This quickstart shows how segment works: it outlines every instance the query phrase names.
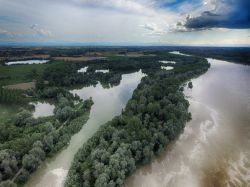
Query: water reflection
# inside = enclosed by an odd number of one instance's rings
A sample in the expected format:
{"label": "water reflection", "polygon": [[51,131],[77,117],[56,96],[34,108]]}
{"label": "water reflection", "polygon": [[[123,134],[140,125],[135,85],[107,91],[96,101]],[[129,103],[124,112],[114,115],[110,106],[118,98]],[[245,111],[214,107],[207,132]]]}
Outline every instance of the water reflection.
{"label": "water reflection", "polygon": [[29,187],[60,187],[62,186],[74,156],[78,149],[98,130],[101,125],[110,120],[115,116],[120,114],[122,109],[126,104],[128,100],[132,95],[133,91],[137,86],[144,75],[141,71],[135,73],[122,75],[122,79],[119,85],[115,87],[108,89],[104,89],[99,82],[96,87],[91,86],[80,89],[73,90],[72,93],[77,94],[83,99],[88,99],[86,98],[92,97],[94,102],[90,113],[90,117],[87,123],[83,127],[80,132],[74,135],[71,139],[69,146],[54,157],[46,160],[46,161],[37,172],[34,173],[31,178],[28,182],[26,186]]}
{"label": "water reflection", "polygon": [[10,65],[25,64],[44,64],[50,61],[48,60],[26,60],[22,61],[15,61],[7,62],[6,65]]}
{"label": "water reflection", "polygon": [[168,53],[179,55],[188,56],[192,56],[187,54],[181,53],[178,51],[173,51]]}
{"label": "water reflection", "polygon": [[173,67],[169,66],[161,66],[161,69],[164,70],[170,70],[175,69]]}
{"label": "water reflection", "polygon": [[34,106],[34,110],[33,115],[34,118],[43,117],[52,116],[53,114],[53,113],[55,106],[52,104],[48,103],[44,101],[45,102],[35,102],[29,103]]}
{"label": "water reflection", "polygon": [[140,168],[127,180],[125,186],[130,187],[137,187],[141,186],[146,187],[160,187],[164,186],[173,187],[206,187],[243,186],[247,187],[250,183],[250,114],[250,89],[249,85],[250,79],[250,66],[239,65],[217,60],[209,59],[211,67],[207,73],[198,78],[193,81],[194,89],[186,89],[185,93],[188,97],[190,102],[190,109],[193,119],[187,124],[183,133],[174,144],[168,147],[166,151],[160,156],[153,160],[151,164]]}
{"label": "water reflection", "polygon": [[79,73],[86,73],[88,68],[88,66],[87,66],[83,68],[82,68],[77,71]]}
{"label": "water reflection", "polygon": [[109,73],[109,69],[104,69],[102,70],[95,70],[95,73]]}
{"label": "water reflection", "polygon": [[176,64],[176,62],[174,61],[169,61],[163,60],[165,61],[159,61],[160,63],[169,64]]}

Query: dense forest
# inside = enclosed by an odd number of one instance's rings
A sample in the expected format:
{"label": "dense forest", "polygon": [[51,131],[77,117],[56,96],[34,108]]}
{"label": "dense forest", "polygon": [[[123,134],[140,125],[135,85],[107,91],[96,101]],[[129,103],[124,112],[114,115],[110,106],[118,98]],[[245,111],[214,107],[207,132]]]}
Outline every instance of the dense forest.
{"label": "dense forest", "polygon": [[[99,82],[105,87],[119,85],[123,74],[135,72],[141,69],[148,76],[143,78],[121,115],[115,118],[103,126],[83,147],[76,155],[67,180],[66,186],[112,186],[120,186],[126,177],[139,165],[149,162],[153,155],[161,152],[167,144],[176,138],[183,129],[185,124],[191,117],[188,111],[188,104],[183,95],[183,84],[190,79],[203,73],[208,69],[209,65],[204,58],[170,54],[163,50],[149,51],[154,54],[139,57],[117,56],[111,56],[107,59],[68,63],[56,61],[52,61],[44,65],[36,65],[14,66],[20,73],[24,73],[26,77],[37,72],[34,77],[36,88],[24,91],[0,89],[0,102],[11,103],[21,102],[24,107],[8,121],[0,123],[0,187],[22,185],[28,180],[30,173],[34,172],[45,159],[53,155],[67,145],[72,135],[80,130],[87,120],[93,102],[91,98],[83,101],[76,95],[71,94],[68,90],[75,86],[84,86],[95,85]],[[28,102],[32,100],[42,100],[51,99],[55,102],[54,116],[33,118]],[[170,71],[162,70],[160,66],[171,66],[175,68]],[[17,80],[16,75],[7,76],[8,81]],[[78,73],[78,69],[87,67],[86,73]],[[175,61],[177,64],[158,62],[163,60]],[[102,69],[109,69],[108,73],[95,72]],[[130,49],[123,49],[122,54],[134,50]],[[191,82],[187,86],[192,87]]]}
{"label": "dense forest", "polygon": [[[69,63],[64,66],[56,66],[45,69],[43,76],[43,81],[48,81],[50,85],[70,86],[77,85],[91,85],[95,84],[99,81],[104,84],[108,84],[115,85],[119,84],[121,79],[121,75],[125,73],[138,71],[138,70],[142,69],[143,71],[147,71],[155,69],[160,68],[161,63],[158,63],[158,57],[131,58],[125,57],[114,57],[107,60],[93,60],[89,62],[84,63],[78,62],[80,63]],[[107,69],[111,72],[107,74],[103,73],[95,73],[95,71],[100,69]],[[88,67],[86,73],[77,73],[77,71],[84,67]]]}
{"label": "dense forest", "polygon": [[22,184],[26,182],[29,177],[29,174],[36,170],[45,158],[54,154],[68,144],[72,135],[79,131],[84,123],[88,120],[89,112],[93,103],[91,98],[84,101],[80,100],[78,96],[75,96],[66,90],[61,88],[50,87],[39,90],[34,90],[28,94],[36,94],[36,97],[41,98],[50,98],[56,100],[56,106],[54,112],[54,116],[48,117],[34,118],[29,110],[23,109],[13,117],[13,119],[0,125],[0,187],[15,186],[15,183]]}
{"label": "dense forest", "polygon": [[134,92],[132,97],[127,104],[125,109],[120,116],[115,117],[114,119],[107,123],[86,143],[82,147],[75,156],[73,164],[69,172],[65,186],[69,187],[74,186],[94,186],[98,187],[105,186],[113,187],[122,185],[126,177],[133,172],[138,165],[147,163],[152,159],[153,155],[159,153],[182,132],[186,122],[191,119],[191,115],[188,111],[189,103],[185,98],[181,88],[184,83],[190,79],[203,73],[209,68],[208,62],[204,59],[196,57],[181,57],[177,55],[167,55],[161,54],[160,57],[164,56],[171,60],[175,59],[177,63],[173,74],[165,71],[158,70],[152,71],[146,78],[145,76]]}
{"label": "dense forest", "polygon": [[22,101],[22,92],[21,92],[17,90],[10,90],[4,89],[0,87],[0,102],[3,103],[13,103],[13,102],[17,103]]}

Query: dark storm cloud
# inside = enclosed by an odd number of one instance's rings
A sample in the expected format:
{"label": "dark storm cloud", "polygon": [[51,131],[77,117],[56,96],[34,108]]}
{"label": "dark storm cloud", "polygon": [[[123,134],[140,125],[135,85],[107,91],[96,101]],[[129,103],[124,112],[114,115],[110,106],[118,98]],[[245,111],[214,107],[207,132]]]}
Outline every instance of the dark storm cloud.
{"label": "dark storm cloud", "polygon": [[240,29],[245,29],[250,28],[250,0],[219,0],[215,2],[216,7],[214,10],[208,11],[203,12],[200,16],[194,17],[192,18],[188,16],[186,19],[186,23],[183,25],[188,29],[199,29],[204,28],[202,29],[211,28],[219,28]]}

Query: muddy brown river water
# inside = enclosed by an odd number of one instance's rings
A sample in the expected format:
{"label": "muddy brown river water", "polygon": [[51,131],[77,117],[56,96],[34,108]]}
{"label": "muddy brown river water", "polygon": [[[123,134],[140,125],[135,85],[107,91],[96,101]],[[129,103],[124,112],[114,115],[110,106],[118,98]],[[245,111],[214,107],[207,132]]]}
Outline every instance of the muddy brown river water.
{"label": "muddy brown river water", "polygon": [[138,168],[135,173],[126,180],[125,187],[222,187],[226,186],[235,187],[250,187],[250,66],[246,66],[213,59],[208,59],[212,66],[207,73],[193,80],[193,89],[185,89],[185,93],[190,103],[190,111],[192,114],[192,120],[186,125],[185,129],[176,142],[169,146],[163,154],[155,158],[151,164]]}

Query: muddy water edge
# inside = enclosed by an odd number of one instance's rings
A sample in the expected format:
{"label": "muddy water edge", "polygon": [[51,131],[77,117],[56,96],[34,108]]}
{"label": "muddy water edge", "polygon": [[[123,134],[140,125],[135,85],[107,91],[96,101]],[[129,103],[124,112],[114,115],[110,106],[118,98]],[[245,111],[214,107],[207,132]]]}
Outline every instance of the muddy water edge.
{"label": "muddy water edge", "polygon": [[190,103],[189,109],[192,114],[192,120],[187,124],[183,133],[172,145],[167,147],[165,152],[156,158],[149,164],[139,168],[126,180],[125,187],[184,187],[222,187],[226,186],[235,187],[250,187],[250,66],[241,65],[213,59],[208,59],[211,66],[207,73],[193,80],[193,89],[185,88],[185,94]]}

